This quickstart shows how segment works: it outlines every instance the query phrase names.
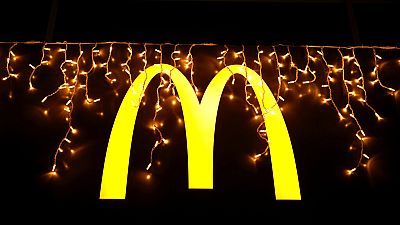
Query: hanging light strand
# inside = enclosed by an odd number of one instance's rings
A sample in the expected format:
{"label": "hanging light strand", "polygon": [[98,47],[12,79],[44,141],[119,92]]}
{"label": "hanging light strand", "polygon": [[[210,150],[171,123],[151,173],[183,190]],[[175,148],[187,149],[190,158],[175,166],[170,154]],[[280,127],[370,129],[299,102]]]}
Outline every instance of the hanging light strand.
{"label": "hanging light strand", "polygon": [[290,60],[290,68],[295,68],[295,79],[287,82],[288,84],[292,84],[297,82],[298,80],[298,75],[299,69],[294,62],[293,59],[290,49],[290,48],[291,47],[287,46],[288,55]]}
{"label": "hanging light strand", "polygon": [[192,54],[192,50],[195,45],[196,44],[191,44],[189,50],[188,54],[186,58],[186,63],[187,61],[186,68],[190,68],[190,80],[191,84],[195,91],[196,95],[199,95],[200,93],[198,88],[195,84],[194,79],[194,59]]}
{"label": "hanging light strand", "polygon": [[[159,128],[158,126],[157,117],[158,113],[162,110],[162,106],[160,104],[160,89],[165,87],[165,86],[168,81],[167,81],[163,78],[163,74],[161,69],[160,78],[160,82],[156,90],[157,98],[154,114],[152,121],[152,125],[153,131],[157,138],[150,152],[150,157],[149,162],[146,168],[147,172],[150,169],[153,163],[153,158],[154,152],[159,145],[162,144],[167,144],[168,140],[164,138],[163,134]],[[160,50],[156,51],[160,53],[160,65],[162,65],[162,46],[160,46]],[[174,68],[176,68],[176,63],[173,57],[174,53],[170,54],[174,61]],[[171,78],[171,73],[169,77],[170,79],[169,85],[170,84],[171,84],[172,79]],[[176,53],[176,46],[175,44],[174,52]]]}
{"label": "hanging light strand", "polygon": [[235,54],[241,54],[241,55],[243,59],[242,66],[244,66],[245,70],[245,83],[244,88],[245,96],[245,100],[248,105],[252,107],[256,115],[260,112],[259,111],[257,107],[252,103],[248,100],[252,97],[251,96],[247,90],[248,87],[252,87],[248,80],[247,66],[245,52],[245,48],[243,44],[242,46],[242,50],[238,53]]}
{"label": "hanging light strand", "polygon": [[[263,119],[262,121],[257,128],[257,133],[259,137],[267,143],[267,145],[263,152],[256,154],[253,156],[253,160],[255,161],[263,155],[268,155],[269,146],[269,142],[265,128],[263,129],[261,128],[265,125],[265,121]],[[265,110],[266,108],[264,102],[265,88],[264,90],[263,81],[262,67],[261,54],[265,53],[264,52],[263,50],[260,50],[260,46],[258,44],[257,47],[257,61],[255,61],[259,66],[259,74],[261,78],[260,83],[259,85],[262,86],[262,105]],[[264,112],[263,115],[264,117]]]}
{"label": "hanging light strand", "polygon": [[[365,98],[359,98],[359,101],[364,104],[374,112],[374,114],[378,121],[383,120],[383,119],[377,112],[368,102],[367,96],[367,92],[365,88],[365,81],[364,74],[361,68],[361,65],[360,65],[355,53],[355,48],[351,48],[352,50],[352,56],[354,59],[354,63],[357,67],[360,74],[360,77],[354,80],[354,83],[357,83],[357,86],[359,88],[363,91],[364,97]],[[358,84],[361,80],[361,85]]]}
{"label": "hanging light strand", "polygon": [[307,63],[304,70],[302,70],[298,69],[304,74],[308,74],[309,71],[313,76],[313,78],[312,80],[308,80],[301,82],[304,84],[313,83],[316,79],[317,78],[315,73],[317,72],[312,70],[311,71],[310,64],[310,59],[315,62],[318,59],[316,58],[311,56],[309,51],[309,47],[307,46],[304,48],[306,49],[307,57]]}
{"label": "hanging light strand", "polygon": [[41,59],[38,65],[34,66],[31,64],[28,65],[32,68],[32,70],[29,76],[29,90],[32,91],[35,89],[32,82],[32,79],[35,79],[35,73],[39,67],[41,67],[43,65],[47,65],[48,63],[48,61],[46,60],[44,60],[46,53],[45,55],[45,51],[50,51],[50,48],[46,48],[46,43],[44,43],[41,50],[42,54]]}
{"label": "hanging light strand", "polygon": [[281,70],[280,68],[284,65],[279,62],[279,58],[276,51],[276,47],[275,46],[271,46],[273,47],[273,52],[269,54],[270,57],[274,56],[276,64],[276,68],[278,75],[278,86],[276,99],[276,103],[280,103],[279,102],[283,97],[280,96],[280,92],[282,84],[282,79],[285,77],[281,74]]}
{"label": "hanging light strand", "polygon": [[379,77],[379,66],[378,59],[380,60],[383,58],[378,55],[377,56],[376,50],[375,48],[371,48],[373,49],[374,59],[374,64],[375,66],[373,72],[372,71],[371,75],[376,77],[374,82],[373,80],[371,83],[374,84],[377,82],[378,82],[380,86],[390,91],[391,92],[395,92],[396,90],[390,87],[385,86],[382,82]]}
{"label": "hanging light strand", "polygon": [[131,71],[129,63],[130,63],[132,58],[133,52],[132,48],[130,44],[127,44],[128,57],[127,58],[125,62],[120,65],[123,67],[123,71],[128,74],[129,78],[129,79],[126,80],[126,83],[132,85],[133,82],[132,79]]}
{"label": "hanging light strand", "polygon": [[[60,142],[54,155],[53,161],[52,172],[56,172],[57,166],[57,161],[58,155],[64,151],[63,143],[71,144],[70,134],[76,134],[78,130],[73,127],[73,119],[72,117],[74,109],[74,98],[80,86],[78,77],[80,73],[79,72],[80,70],[79,65],[79,61],[82,56],[83,52],[79,44],[79,51],[80,53],[76,61],[70,60],[67,59],[67,53],[68,47],[66,43],[65,49],[60,49],[59,52],[64,52],[64,60],[61,64],[60,68],[64,76],[65,83],[69,84],[68,76],[66,74],[66,69],[63,68],[66,63],[70,63],[76,65],[76,69],[74,78],[72,80],[72,84],[68,86],[67,92],[69,95],[69,100],[65,104],[64,109],[67,113],[66,120],[68,124],[68,128],[63,138]],[[71,94],[70,89],[73,89]],[[72,148],[70,152],[73,152]]]}
{"label": "hanging light strand", "polygon": [[11,77],[17,78],[18,76],[18,74],[14,73],[11,72],[12,69],[11,68],[10,61],[16,61],[17,58],[16,57],[15,53],[13,52],[13,48],[19,43],[13,43],[10,47],[8,51],[8,56],[6,60],[6,64],[7,76],[2,78],[4,81],[10,78]]}
{"label": "hanging light strand", "polygon": [[344,61],[345,59],[342,52],[340,48],[338,48],[338,52],[340,53],[341,57],[341,69],[337,69],[336,71],[340,71],[342,75],[342,79],[343,79],[347,97],[347,103],[345,107],[345,111],[349,111],[349,115],[355,123],[358,129],[355,134],[356,138],[359,139],[360,145],[360,154],[359,160],[358,160],[356,165],[351,169],[346,171],[347,175],[352,173],[359,168],[364,152],[364,147],[363,138],[365,137],[365,133],[362,128],[355,114],[351,104],[351,93],[349,90],[348,82],[346,82],[345,75],[345,63]]}

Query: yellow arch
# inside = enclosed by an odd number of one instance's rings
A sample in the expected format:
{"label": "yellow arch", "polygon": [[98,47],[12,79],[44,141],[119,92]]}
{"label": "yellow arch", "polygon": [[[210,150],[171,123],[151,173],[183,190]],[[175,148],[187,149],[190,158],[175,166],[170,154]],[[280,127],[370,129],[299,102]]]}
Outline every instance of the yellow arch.
{"label": "yellow arch", "polygon": [[138,109],[141,99],[141,95],[154,76],[162,72],[170,75],[176,86],[181,102],[186,131],[188,158],[188,172],[189,188],[213,189],[213,151],[215,126],[218,107],[224,86],[232,74],[240,74],[247,77],[255,92],[261,108],[265,112],[264,106],[270,105],[269,113],[263,114],[269,141],[276,199],[282,199],[297,200],[301,199],[296,167],[294,156],[288,132],[283,117],[272,93],[259,75],[254,71],[242,65],[232,65],[223,69],[213,78],[205,92],[201,104],[199,104],[197,97],[186,77],[178,69],[166,64],[155,64],[147,69],[136,78],[123,100],[116,117],[110,137],[104,167],[100,195],[101,199],[125,199],[131,141]]}

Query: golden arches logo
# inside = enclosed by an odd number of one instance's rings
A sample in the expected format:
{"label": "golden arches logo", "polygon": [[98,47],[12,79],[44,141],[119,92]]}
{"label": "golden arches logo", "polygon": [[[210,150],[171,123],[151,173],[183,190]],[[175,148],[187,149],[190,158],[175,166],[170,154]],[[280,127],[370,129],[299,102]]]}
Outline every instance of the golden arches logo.
{"label": "golden arches logo", "polygon": [[301,199],[295,160],[287,128],[280,110],[272,93],[266,84],[256,72],[242,65],[230,65],[221,70],[213,79],[208,86],[200,103],[191,85],[184,75],[177,69],[170,65],[164,64],[156,64],[149,67],[136,78],[123,100],[114,122],[109,141],[104,166],[100,195],[100,199],[125,199],[131,143],[137,114],[143,92],[154,76],[162,72],[171,76],[180,97],[186,130],[188,163],[188,182],[189,189],[213,189],[213,153],[216,118],[221,96],[226,83],[232,74],[239,74],[246,77],[252,86],[262,111],[266,110],[265,106],[272,104],[272,108],[268,109],[270,113],[263,114],[268,135],[276,199],[281,200],[297,200]]}

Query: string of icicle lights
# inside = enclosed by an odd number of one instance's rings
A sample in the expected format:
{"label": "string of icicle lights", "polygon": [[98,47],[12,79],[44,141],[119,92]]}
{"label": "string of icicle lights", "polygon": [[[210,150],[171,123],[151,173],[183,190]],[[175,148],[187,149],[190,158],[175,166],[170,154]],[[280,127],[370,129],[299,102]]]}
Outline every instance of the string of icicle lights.
{"label": "string of icicle lights", "polygon": [[[196,85],[195,80],[201,79],[195,75],[202,68],[196,68],[196,56],[193,50],[201,48],[213,48],[216,53],[211,60],[216,73],[225,67],[234,64],[242,64],[258,72],[261,77],[273,77],[276,82],[274,92],[277,104],[284,110],[285,96],[288,91],[298,92],[297,97],[301,98],[305,95],[315,95],[322,104],[330,105],[337,114],[338,119],[343,126],[355,128],[354,139],[349,145],[349,151],[357,151],[358,158],[351,167],[346,169],[345,174],[350,175],[360,168],[365,167],[370,157],[364,143],[369,131],[360,123],[358,113],[353,107],[357,104],[371,112],[377,122],[385,120],[367,99],[371,89],[380,89],[393,96],[398,86],[382,81],[381,69],[384,64],[393,63],[400,68],[400,47],[357,46],[351,47],[329,46],[291,46],[287,45],[265,46],[235,46],[208,44],[148,44],[119,42],[89,43],[59,43],[25,42],[23,43],[0,43],[0,73],[2,88],[6,88],[6,82],[10,82],[8,96],[11,101],[14,96],[11,83],[20,80],[27,81],[26,88],[29,93],[43,95],[41,104],[46,105],[47,101],[53,98],[61,99],[65,122],[65,133],[59,140],[58,146],[54,146],[53,162],[51,164],[50,173],[55,176],[60,169],[58,155],[67,153],[74,154],[74,140],[79,133],[79,128],[75,126],[73,114],[77,107],[101,104],[103,99],[90,96],[91,89],[96,89],[88,84],[89,77],[101,73],[116,97],[124,95],[120,91],[122,84],[129,86],[138,74],[145,71],[149,65],[168,63],[186,75],[197,96],[201,97],[203,91]],[[150,127],[154,132],[156,139],[148,154],[147,179],[151,178],[151,167],[155,161],[153,157],[155,151],[170,142],[172,137],[166,138],[162,131],[163,124],[159,119],[159,113],[166,107],[179,104],[180,100],[173,82],[167,74],[160,74],[160,82],[156,90],[157,96],[152,122]],[[261,112],[250,84],[246,79],[244,85],[245,98],[243,107],[254,115],[254,119],[260,121],[256,131],[266,147],[250,157],[256,162],[262,156],[268,156],[268,139],[264,124],[259,120],[265,112]],[[56,68],[58,72],[53,76],[59,76],[63,79],[53,91],[44,94],[37,86],[39,76],[44,67]],[[230,88],[229,100],[237,98],[234,93],[235,77],[233,73],[231,79],[227,84]],[[27,48],[31,51],[36,51],[37,58],[23,59]],[[388,61],[381,55],[390,51],[398,58]],[[173,100],[167,103],[160,93],[172,95]],[[365,51],[369,59],[360,61],[360,51]],[[333,90],[341,86],[341,95]],[[177,124],[183,124],[183,118],[177,118]],[[43,109],[43,114],[47,116],[50,109]],[[140,104],[147,105],[145,96]],[[84,102],[80,101],[78,95],[84,96]],[[273,68],[269,72],[264,68]],[[306,91],[298,91],[299,87]],[[98,115],[103,116],[102,110]]]}

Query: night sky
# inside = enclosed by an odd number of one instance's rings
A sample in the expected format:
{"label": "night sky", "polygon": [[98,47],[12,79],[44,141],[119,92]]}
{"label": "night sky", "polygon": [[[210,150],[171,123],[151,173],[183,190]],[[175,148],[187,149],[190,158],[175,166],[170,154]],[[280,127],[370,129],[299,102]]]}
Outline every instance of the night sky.
{"label": "night sky", "polygon": [[[2,144],[3,182],[6,212],[24,219],[29,218],[45,222],[70,220],[83,216],[90,221],[105,217],[124,219],[128,221],[161,220],[176,221],[189,216],[199,221],[215,216],[223,222],[245,219],[246,223],[258,220],[266,224],[271,220],[312,221],[341,220],[347,216],[367,222],[372,217],[381,221],[393,218],[399,196],[396,184],[398,170],[398,134],[400,106],[400,95],[397,90],[394,98],[381,89],[372,91],[369,101],[386,120],[380,123],[364,108],[359,118],[370,138],[366,148],[373,158],[366,169],[362,168],[352,176],[345,176],[344,170],[353,167],[356,157],[347,150],[353,139],[354,129],[348,129],[338,122],[338,118],[332,106],[322,105],[312,94],[300,99],[293,93],[288,93],[283,114],[291,139],[295,155],[302,197],[301,202],[275,200],[270,157],[264,157],[255,164],[248,157],[266,147],[256,134],[257,123],[252,122],[252,114],[245,111],[243,84],[245,79],[238,79],[235,85],[226,87],[218,110],[214,147],[214,190],[187,190],[187,163],[185,130],[183,126],[176,125],[176,117],[183,117],[180,106],[168,107],[159,116],[164,122],[163,133],[171,139],[170,145],[157,149],[155,156],[161,164],[152,168],[152,180],[144,179],[150,150],[155,140],[152,130],[148,129],[156,99],[155,92],[159,79],[153,79],[146,93],[147,104],[139,110],[132,145],[136,152],[131,152],[126,201],[98,201],[103,165],[109,136],[122,96],[115,98],[103,80],[92,79],[90,83],[96,88],[90,94],[103,98],[102,103],[89,108],[79,107],[73,115],[80,133],[75,139],[77,154],[62,156],[61,162],[68,164],[56,179],[45,175],[51,170],[53,153],[66,128],[59,109],[54,109],[52,115],[44,118],[42,110],[63,102],[57,99],[44,106],[40,102],[44,94],[56,86],[57,79],[50,76],[56,71],[44,70],[40,78],[41,92],[28,95],[26,79],[12,83],[0,81],[0,140]],[[328,45],[351,46],[357,45],[400,46],[399,21],[399,5],[388,1],[356,1],[352,4],[346,1],[332,1],[328,3],[295,1],[282,3],[263,1],[246,2],[242,1],[199,2],[187,1],[155,1],[135,3],[122,1],[82,3],[78,1],[59,2],[45,1],[39,3],[16,1],[0,7],[0,19],[1,23],[0,42],[47,41],[89,42],[118,41],[141,43],[206,43],[228,44],[232,49],[240,50],[242,43],[247,47],[249,61],[256,59],[256,45],[261,44],[267,49],[276,44],[303,45]],[[224,47],[200,47],[192,53],[198,56],[197,67],[202,69],[197,75],[196,83],[201,90],[205,89],[215,69],[210,62]],[[396,89],[400,88],[400,67],[383,71],[382,79]],[[40,46],[30,47],[19,47],[29,60],[35,60],[40,54]],[[360,54],[363,62],[371,63],[372,51],[362,50]],[[390,53],[381,53],[389,59],[400,59],[398,51]],[[272,90],[276,90],[276,81],[271,77],[265,80]],[[2,60],[9,45],[0,44]],[[52,7],[57,9],[53,26],[50,14]],[[11,87],[14,94],[13,101],[7,98]],[[236,97],[233,101],[226,96],[233,91]],[[125,93],[127,86],[120,86],[120,93]],[[167,45],[165,51],[171,51],[174,45]],[[3,76],[5,66],[3,61],[0,67]],[[284,48],[279,49],[284,55]]]}

